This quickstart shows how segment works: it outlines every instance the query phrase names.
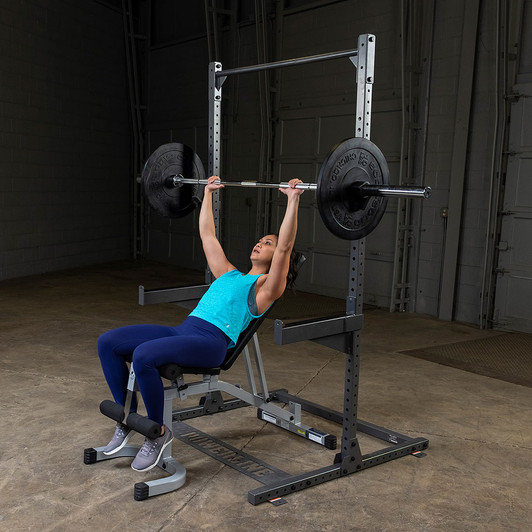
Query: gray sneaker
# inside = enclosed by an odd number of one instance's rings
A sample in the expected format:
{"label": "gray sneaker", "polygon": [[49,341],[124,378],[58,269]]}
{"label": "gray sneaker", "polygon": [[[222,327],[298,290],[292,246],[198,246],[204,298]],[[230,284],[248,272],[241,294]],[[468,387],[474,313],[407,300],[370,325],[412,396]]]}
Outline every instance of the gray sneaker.
{"label": "gray sneaker", "polygon": [[131,465],[132,469],[136,471],[143,472],[148,471],[157,465],[164,450],[173,441],[173,435],[171,430],[165,426],[165,431],[163,435],[152,440],[147,438],[135,458]]}
{"label": "gray sneaker", "polygon": [[132,430],[124,424],[118,423],[116,426],[114,434],[111,440],[105,448],[102,451],[104,455],[112,455],[121,450],[126,444],[132,435]]}

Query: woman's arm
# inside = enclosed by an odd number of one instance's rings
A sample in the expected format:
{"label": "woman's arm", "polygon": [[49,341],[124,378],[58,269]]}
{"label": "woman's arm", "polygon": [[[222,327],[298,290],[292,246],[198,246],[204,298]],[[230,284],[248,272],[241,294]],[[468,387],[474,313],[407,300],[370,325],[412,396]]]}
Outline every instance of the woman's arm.
{"label": "woman's arm", "polygon": [[286,282],[290,264],[290,257],[295,241],[297,230],[297,224],[299,201],[303,190],[297,189],[294,186],[302,181],[298,179],[293,179],[289,182],[290,188],[278,189],[287,196],[287,204],[285,214],[279,230],[278,242],[273,257],[269,272],[263,284],[257,285],[256,296],[257,307],[260,314],[263,312],[277,299],[282,295],[286,287]]}
{"label": "woman's arm", "polygon": [[199,221],[199,230],[204,252],[207,260],[208,266],[215,278],[219,277],[225,273],[235,268],[227,259],[222,247],[216,236],[214,219],[212,205],[212,196],[214,191],[224,186],[212,183],[219,178],[216,176],[212,176],[208,179],[209,183],[205,188],[204,196],[200,212]]}

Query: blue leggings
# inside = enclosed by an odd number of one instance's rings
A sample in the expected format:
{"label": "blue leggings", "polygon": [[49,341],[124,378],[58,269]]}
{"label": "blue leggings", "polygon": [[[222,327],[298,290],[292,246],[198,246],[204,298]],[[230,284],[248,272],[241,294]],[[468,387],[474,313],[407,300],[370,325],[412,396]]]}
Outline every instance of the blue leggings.
{"label": "blue leggings", "polygon": [[[115,401],[124,407],[129,373],[125,359],[131,355],[137,383],[150,419],[162,425],[164,405],[164,387],[157,369],[161,365],[175,363],[184,367],[217,367],[225,358],[229,341],[228,337],[217,327],[199,318],[189,316],[182,324],[176,327],[153,325],[135,325],[123,327],[106,332],[98,340],[98,352],[105,377]],[[132,411],[136,410],[136,400],[132,405]]]}

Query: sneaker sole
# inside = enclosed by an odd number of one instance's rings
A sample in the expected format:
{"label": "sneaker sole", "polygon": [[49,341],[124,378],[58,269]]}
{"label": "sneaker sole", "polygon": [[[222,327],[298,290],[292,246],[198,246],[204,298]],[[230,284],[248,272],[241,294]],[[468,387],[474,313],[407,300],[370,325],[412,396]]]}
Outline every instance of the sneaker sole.
{"label": "sneaker sole", "polygon": [[146,472],[154,468],[159,462],[162,454],[165,448],[172,443],[172,442],[174,438],[172,435],[172,438],[162,446],[156,459],[153,464],[147,467],[142,469],[138,469],[134,467],[132,463],[131,467],[134,471],[141,472]]}
{"label": "sneaker sole", "polygon": [[110,451],[103,451],[103,455],[109,456],[114,454],[120,451],[127,443],[131,437],[132,435],[132,431],[130,431],[126,436],[123,441],[119,446],[114,449]]}

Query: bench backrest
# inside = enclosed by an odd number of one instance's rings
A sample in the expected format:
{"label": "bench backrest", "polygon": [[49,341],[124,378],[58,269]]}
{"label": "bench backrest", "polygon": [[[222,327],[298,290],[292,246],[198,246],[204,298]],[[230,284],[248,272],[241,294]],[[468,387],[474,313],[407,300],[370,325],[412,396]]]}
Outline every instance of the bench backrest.
{"label": "bench backrest", "polygon": [[[235,346],[228,349],[224,361],[216,368],[201,368],[195,367],[181,368],[183,373],[206,374],[219,374],[221,370],[227,371],[233,364],[239,356],[268,315],[270,313],[276,302],[274,302],[263,315],[252,320],[246,329],[241,333]],[[298,257],[296,265],[296,271],[300,271],[299,270],[307,258],[302,254],[298,254]]]}
{"label": "bench backrest", "polygon": [[274,302],[263,315],[252,320],[246,329],[241,333],[235,346],[227,350],[226,356],[219,368],[225,371],[229,369],[252,338],[255,333],[261,325],[275,304]]}

